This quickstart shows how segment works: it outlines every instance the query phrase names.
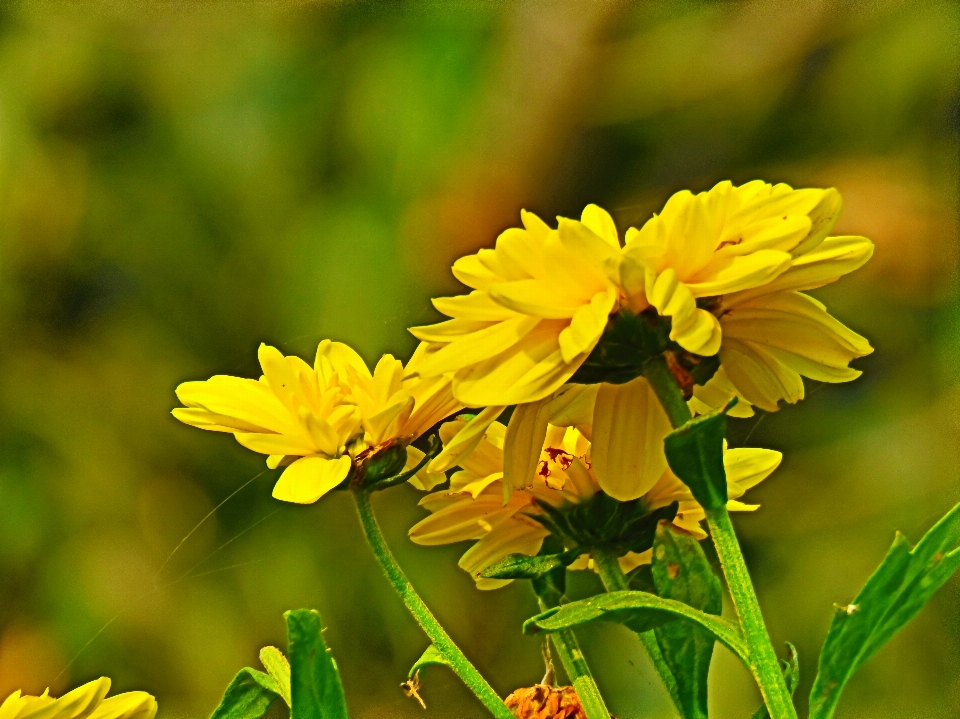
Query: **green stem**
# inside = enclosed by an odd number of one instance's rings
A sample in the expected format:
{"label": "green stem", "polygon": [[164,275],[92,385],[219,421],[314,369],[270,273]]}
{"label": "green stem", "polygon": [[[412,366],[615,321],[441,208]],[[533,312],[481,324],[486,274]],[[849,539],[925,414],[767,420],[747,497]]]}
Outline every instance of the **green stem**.
{"label": "green stem", "polygon": [[[667,664],[658,645],[654,631],[650,630],[636,633],[651,659],[655,669],[660,676],[678,712],[683,716],[682,705],[676,680],[671,669]],[[591,548],[591,554],[605,588],[608,592],[629,590],[628,582],[620,566],[618,558],[614,553],[607,550]]]}
{"label": "green stem", "polygon": [[[758,684],[772,719],[797,719],[797,714],[764,622],[756,595],[727,508],[706,511],[707,522],[736,611],[749,648],[751,669]],[[649,359],[644,365],[643,374],[650,383],[675,430],[693,417],[664,357]]]}
{"label": "green stem", "polygon": [[751,669],[757,681],[772,719],[797,719],[797,712],[794,706],[763,619],[757,598],[726,506],[707,512],[707,520],[710,531],[750,653]]}
{"label": "green stem", "polygon": [[456,645],[449,636],[417,593],[399,566],[387,545],[372,509],[369,493],[359,490],[353,492],[361,522],[366,538],[376,558],[394,589],[433,644],[444,656],[453,670],[493,715],[499,719],[515,719],[514,715],[506,706],[502,700]]}
{"label": "green stem", "polygon": [[[564,668],[575,690],[588,719],[610,719],[610,714],[601,695],[585,659],[573,630],[565,629],[550,635],[550,640],[553,644]],[[542,610],[546,610],[554,606],[541,599],[539,603]]]}
{"label": "green stem", "polygon": [[672,426],[676,429],[684,424],[692,418],[692,414],[674,377],[663,355],[659,355],[647,360],[643,365],[643,376],[647,379],[668,416]]}

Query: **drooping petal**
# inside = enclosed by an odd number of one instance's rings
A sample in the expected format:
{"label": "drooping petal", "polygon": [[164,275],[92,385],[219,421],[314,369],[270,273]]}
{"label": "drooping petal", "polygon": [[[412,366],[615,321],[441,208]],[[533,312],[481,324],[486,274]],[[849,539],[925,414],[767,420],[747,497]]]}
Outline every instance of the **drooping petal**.
{"label": "drooping petal", "polygon": [[640,497],[653,487],[662,476],[667,467],[663,446],[664,439],[671,430],[670,422],[646,378],[639,377],[623,385],[602,384],[598,392],[594,413],[591,459],[594,471],[601,488],[608,494],[622,502]]}
{"label": "drooping petal", "polygon": [[351,462],[349,457],[343,456],[337,459],[329,459],[313,456],[301,458],[286,468],[273,489],[272,497],[284,501],[302,504],[311,504],[341,483],[350,471]]}
{"label": "drooping petal", "polygon": [[[446,481],[446,475],[441,472],[430,472],[428,466],[425,466],[407,481],[413,487],[422,491],[429,491]],[[413,446],[406,447],[407,457],[407,461],[403,471],[410,471],[420,464],[423,460],[425,456],[424,452]]]}
{"label": "drooping petal", "polygon": [[478,589],[487,590],[498,588],[507,584],[512,580],[501,580],[483,579],[477,576],[481,571],[509,554],[517,553],[532,556],[539,552],[543,539],[549,532],[535,521],[525,517],[517,516],[512,520],[503,524],[491,531],[464,554],[459,562],[459,566],[470,574],[476,580]]}
{"label": "drooping petal", "polygon": [[[461,319],[479,321],[501,321],[516,316],[515,312],[494,301],[487,292],[475,291],[467,295],[439,298],[433,298],[432,303],[437,310],[450,317]],[[411,328],[412,332],[419,328]]]}
{"label": "drooping petal", "polygon": [[765,479],[778,467],[782,460],[782,453],[774,450],[754,448],[725,449],[724,456],[724,466],[728,484],[736,484],[741,493],[755,486]]}
{"label": "drooping petal", "polygon": [[804,397],[803,383],[799,374],[788,369],[774,356],[757,344],[727,338],[720,350],[720,360],[730,380],[741,394],[752,404],[768,411],[777,411],[780,399],[794,404]]}
{"label": "drooping petal", "polygon": [[514,488],[520,488],[532,485],[546,436],[549,417],[548,407],[551,398],[548,397],[538,401],[517,406],[507,426],[503,450],[504,501],[508,501]]}
{"label": "drooping petal", "polygon": [[476,498],[465,496],[462,500],[442,508],[422,520],[409,530],[410,539],[420,545],[433,546],[474,539],[480,539],[493,529],[509,519],[524,506],[525,502],[512,502],[505,507],[501,503],[499,496],[482,495]]}

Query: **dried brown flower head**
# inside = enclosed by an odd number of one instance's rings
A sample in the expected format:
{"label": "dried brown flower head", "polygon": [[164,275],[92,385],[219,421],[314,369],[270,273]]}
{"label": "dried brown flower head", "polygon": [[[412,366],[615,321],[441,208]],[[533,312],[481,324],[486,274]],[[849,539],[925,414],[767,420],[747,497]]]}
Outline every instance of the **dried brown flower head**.
{"label": "dried brown flower head", "polygon": [[572,686],[554,687],[543,684],[539,684],[532,687],[518,689],[508,696],[505,702],[518,719],[586,719],[586,714],[575,691]]}

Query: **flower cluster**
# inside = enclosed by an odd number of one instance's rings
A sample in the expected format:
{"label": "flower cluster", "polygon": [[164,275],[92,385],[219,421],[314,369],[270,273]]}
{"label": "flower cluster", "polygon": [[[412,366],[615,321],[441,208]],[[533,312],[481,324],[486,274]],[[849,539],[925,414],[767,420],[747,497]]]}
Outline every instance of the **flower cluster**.
{"label": "flower cluster", "polygon": [[[433,302],[450,320],[410,330],[422,342],[407,365],[386,354],[371,371],[355,351],[341,342],[321,341],[313,366],[263,344],[258,352],[263,375],[258,380],[221,376],[179,385],[177,419],[203,429],[232,433],[243,446],[266,455],[269,468],[285,467],[274,489],[275,498],[309,504],[351,478],[362,484],[366,462],[389,449],[403,450],[391,471],[417,470],[410,482],[425,491],[449,481],[449,487],[426,495],[421,503],[431,514],[410,530],[412,541],[427,544],[475,541],[459,563],[485,588],[499,586],[504,580],[477,578],[478,572],[510,554],[536,555],[545,537],[567,526],[561,540],[569,551],[584,550],[577,566],[587,566],[589,548],[609,541],[626,566],[645,561],[648,547],[636,536],[609,538],[596,527],[576,527],[603,515],[597,502],[613,506],[621,528],[659,519],[671,506],[670,522],[701,538],[704,510],[668,466],[663,443],[673,426],[648,372],[651,361],[673,374],[694,415],[738,401],[730,414],[744,416],[804,397],[803,378],[842,383],[860,375],[848,363],[873,351],[867,341],[829,315],[822,304],[803,292],[823,286],[860,267],[873,253],[867,238],[830,235],[842,205],[835,189],[798,189],[756,181],[738,187],[727,181],[697,195],[684,190],[672,196],[659,214],[621,236],[608,212],[589,204],[578,220],[561,218],[553,229],[531,212],[521,212],[522,228],[507,229],[490,248],[456,260],[452,273],[472,291]],[[773,471],[781,455],[767,449],[724,450],[730,510],[751,510],[737,498]],[[409,443],[463,408],[476,408],[439,427],[442,451],[429,460]],[[512,404],[508,424],[495,421]]]}

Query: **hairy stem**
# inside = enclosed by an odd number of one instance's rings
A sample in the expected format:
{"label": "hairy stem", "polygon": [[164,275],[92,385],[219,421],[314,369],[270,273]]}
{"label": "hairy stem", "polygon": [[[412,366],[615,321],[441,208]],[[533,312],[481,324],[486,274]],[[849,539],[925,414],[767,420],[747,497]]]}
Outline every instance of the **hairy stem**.
{"label": "hairy stem", "polygon": [[[772,719],[797,719],[797,714],[780,668],[779,663],[764,622],[757,598],[726,506],[706,512],[709,529],[744,635],[749,647],[751,670],[758,684]],[[647,361],[643,368],[643,374],[650,383],[675,429],[690,421],[692,416],[681,391],[664,358],[660,356]]]}
{"label": "hairy stem", "polygon": [[[682,705],[676,680],[671,670],[662,655],[653,630],[636,633],[669,693],[672,700],[679,713],[683,716]],[[614,553],[604,550],[591,549],[591,556],[595,563],[602,582],[608,592],[629,590],[626,577],[620,567],[618,558]]]}
{"label": "hairy stem", "polygon": [[393,588],[434,645],[445,657],[453,670],[493,715],[499,719],[515,719],[514,715],[452,640],[417,593],[397,563],[384,538],[371,506],[369,494],[361,490],[353,492],[365,536],[372,550]]}
{"label": "hairy stem", "polygon": [[[550,640],[553,644],[564,668],[575,690],[588,719],[610,719],[610,714],[601,695],[585,659],[573,630],[565,629],[550,635]],[[539,603],[542,611],[558,605],[547,603],[541,599]]]}
{"label": "hairy stem", "polygon": [[797,713],[788,690],[758,604],[757,597],[726,507],[707,512],[707,520],[710,531],[750,653],[751,669],[757,681],[772,719],[797,719]]}

